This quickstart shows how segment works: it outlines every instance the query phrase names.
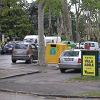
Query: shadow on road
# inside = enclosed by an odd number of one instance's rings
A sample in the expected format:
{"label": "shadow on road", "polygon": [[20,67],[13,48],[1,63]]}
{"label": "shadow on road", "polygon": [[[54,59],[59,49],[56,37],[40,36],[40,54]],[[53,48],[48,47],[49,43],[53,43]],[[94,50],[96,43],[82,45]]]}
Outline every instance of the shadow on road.
{"label": "shadow on road", "polygon": [[71,73],[76,74],[74,73],[78,74],[76,73],[81,73],[81,70],[79,69],[76,70],[72,69],[68,69],[70,70],[66,70],[65,73],[68,74],[66,73]]}

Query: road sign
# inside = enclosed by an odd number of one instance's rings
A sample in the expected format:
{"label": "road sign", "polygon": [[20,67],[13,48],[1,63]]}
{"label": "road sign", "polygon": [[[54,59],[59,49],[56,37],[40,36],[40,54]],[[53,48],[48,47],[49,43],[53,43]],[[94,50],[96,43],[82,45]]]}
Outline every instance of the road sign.
{"label": "road sign", "polygon": [[83,52],[82,50],[82,75],[87,76],[97,76],[98,74],[98,51],[95,51],[91,50],[93,51],[88,50],[84,50]]}

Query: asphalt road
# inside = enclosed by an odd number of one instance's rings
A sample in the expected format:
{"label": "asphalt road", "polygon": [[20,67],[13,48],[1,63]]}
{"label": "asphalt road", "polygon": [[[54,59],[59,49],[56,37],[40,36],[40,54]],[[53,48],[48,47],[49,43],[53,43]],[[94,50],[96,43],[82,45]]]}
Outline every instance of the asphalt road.
{"label": "asphalt road", "polygon": [[0,100],[66,100],[66,98],[52,97],[48,97],[38,96],[30,94],[26,94],[16,93],[2,92],[0,92]]}
{"label": "asphalt road", "polygon": [[[69,80],[72,78],[74,78],[80,76],[81,78],[81,74],[80,72],[72,71],[67,72],[63,74],[53,65],[49,65],[47,68],[47,72],[45,73],[30,74],[28,75],[18,77],[14,77],[0,80],[0,90],[10,91],[16,93],[20,92],[23,93],[40,95],[45,96],[77,96],[83,93],[84,95],[86,92],[90,92],[92,91],[96,92],[100,92],[100,81],[94,82],[96,81],[90,82],[92,81],[87,82],[71,81]],[[19,68],[27,68],[39,69],[39,66],[35,66],[35,64],[26,64],[23,62],[17,62],[16,64],[12,64],[10,57],[10,55],[3,55],[1,56],[0,57],[0,68],[8,69]],[[94,99],[97,100],[99,99]],[[19,98],[18,100],[20,100]],[[36,100],[38,100],[37,98]],[[61,100],[63,100],[62,98]],[[77,98],[76,100],[78,100]]]}
{"label": "asphalt road", "polygon": [[[38,96],[30,94],[26,94],[16,93],[2,92],[0,92],[0,100],[87,100],[87,98],[64,98],[56,97],[44,96],[46,97],[42,96]],[[94,99],[88,98],[88,100],[100,100],[98,99]]]}

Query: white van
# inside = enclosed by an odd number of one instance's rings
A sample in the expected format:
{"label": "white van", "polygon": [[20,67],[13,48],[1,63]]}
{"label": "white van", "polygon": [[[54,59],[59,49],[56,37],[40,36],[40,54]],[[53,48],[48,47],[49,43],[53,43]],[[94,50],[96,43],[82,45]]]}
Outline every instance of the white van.
{"label": "white van", "polygon": [[45,39],[46,43],[60,43],[61,41],[61,37],[59,36],[46,36]]}
{"label": "white van", "polygon": [[[22,40],[25,42],[34,43],[39,44],[39,40],[38,35],[29,35],[25,36],[26,37]],[[44,35],[44,41],[46,45],[45,39],[45,37]]]}
{"label": "white van", "polygon": [[[44,35],[44,39],[45,45],[48,43],[60,43],[61,41],[61,37],[57,36],[47,36],[45,37]],[[25,37],[23,41],[25,42],[34,43],[40,44],[39,43],[38,35],[28,35],[26,36]]]}
{"label": "white van", "polygon": [[23,41],[27,42],[36,43],[38,42],[38,35],[29,35],[25,36],[25,37]]}

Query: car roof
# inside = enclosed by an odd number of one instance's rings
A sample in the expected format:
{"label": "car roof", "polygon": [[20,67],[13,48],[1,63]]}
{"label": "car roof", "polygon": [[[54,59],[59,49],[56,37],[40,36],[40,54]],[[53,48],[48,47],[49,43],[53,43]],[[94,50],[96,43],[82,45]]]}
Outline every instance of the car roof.
{"label": "car roof", "polygon": [[20,41],[16,42],[16,44],[30,44],[27,42],[23,41]]}
{"label": "car roof", "polygon": [[99,42],[89,41],[85,41],[85,43],[97,43]]}
{"label": "car roof", "polygon": [[69,50],[64,50],[67,51],[80,51],[84,49],[71,49]]}

